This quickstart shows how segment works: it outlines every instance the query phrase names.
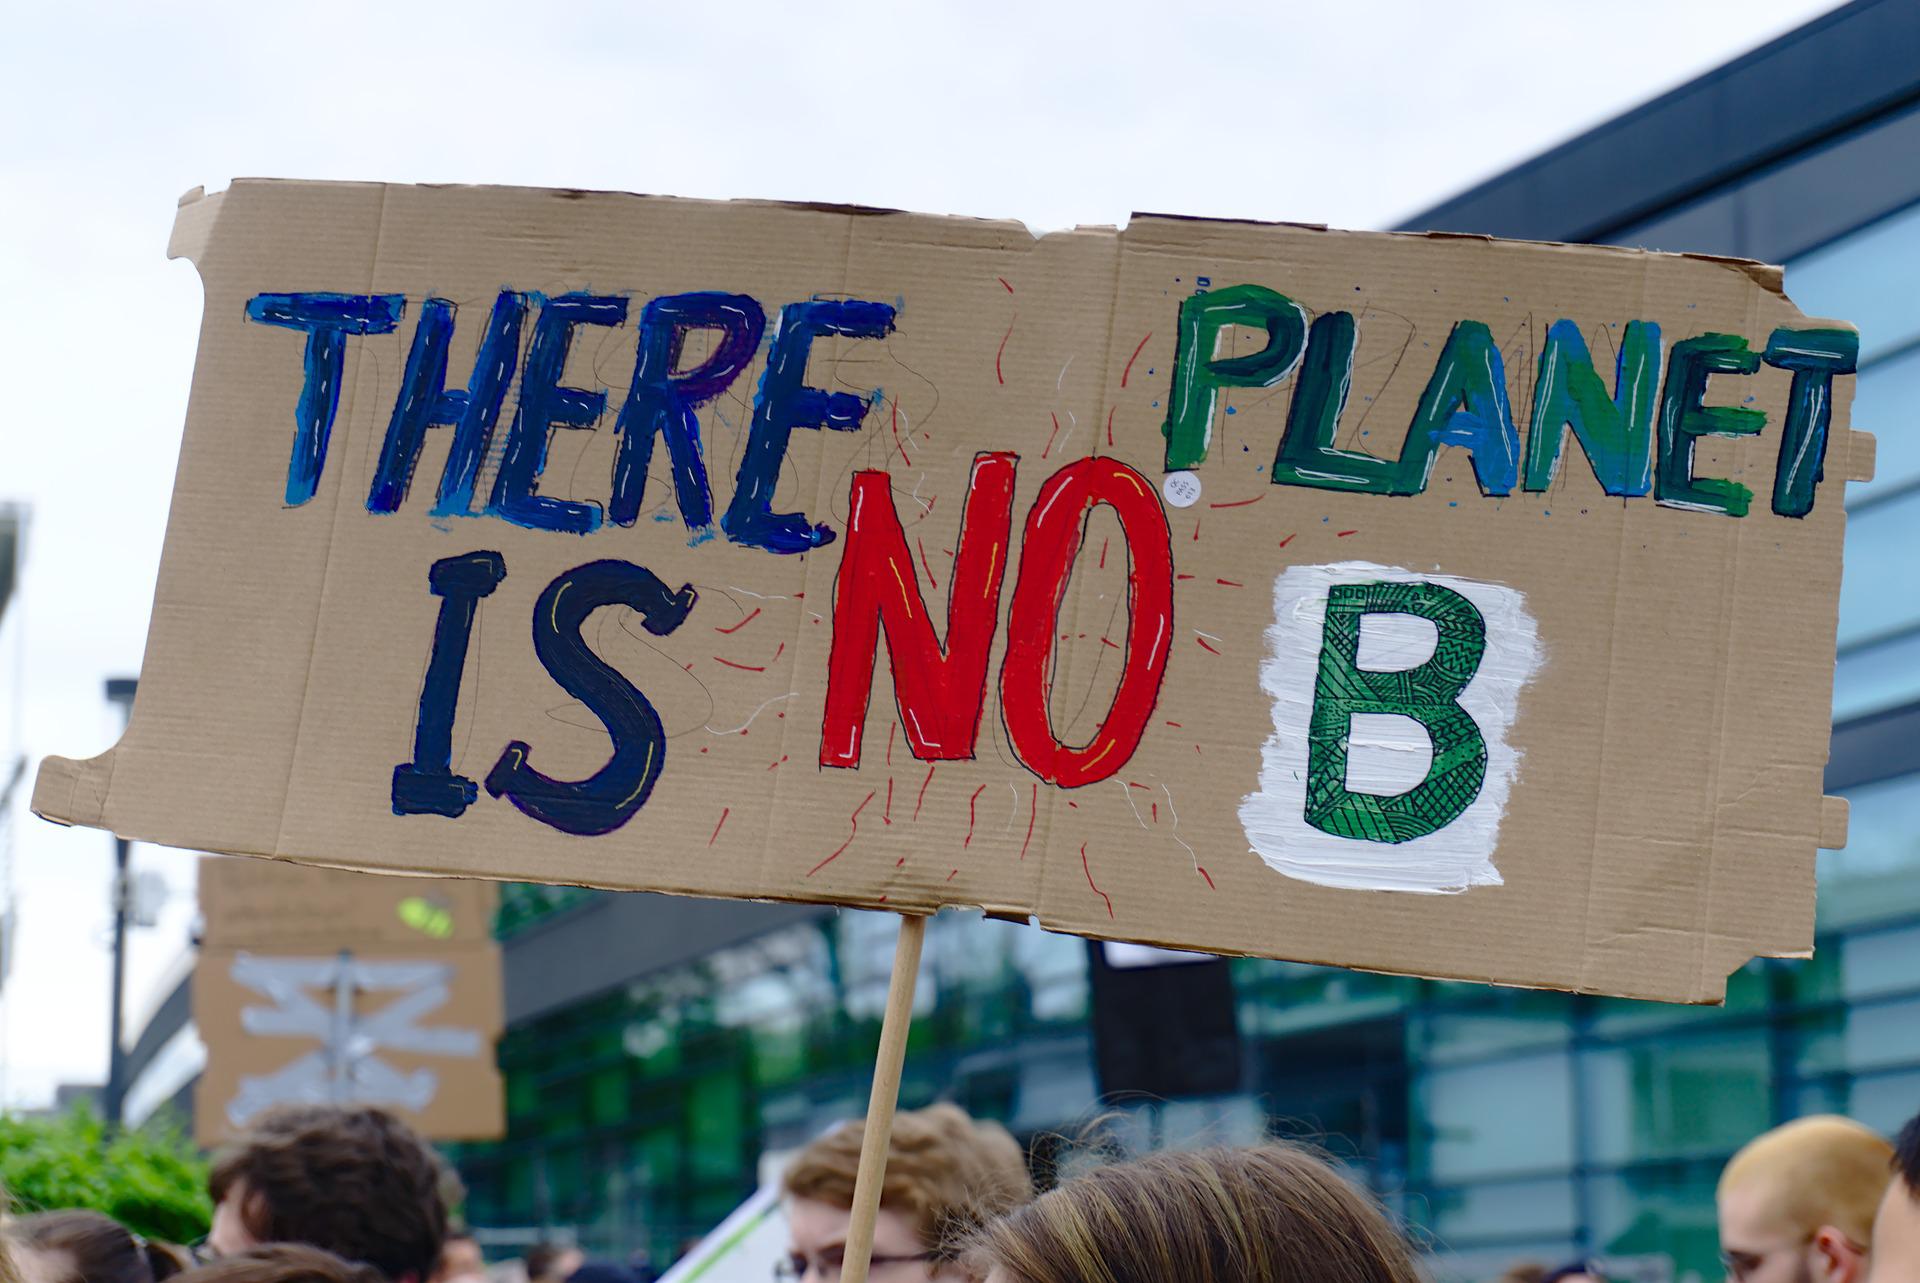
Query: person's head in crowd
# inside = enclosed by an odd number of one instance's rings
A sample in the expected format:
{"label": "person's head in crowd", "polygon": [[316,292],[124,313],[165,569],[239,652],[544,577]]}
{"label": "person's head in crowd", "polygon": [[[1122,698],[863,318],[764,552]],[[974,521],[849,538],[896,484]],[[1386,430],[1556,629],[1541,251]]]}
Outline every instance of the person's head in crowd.
{"label": "person's head in crowd", "polygon": [[572,1246],[541,1242],[529,1249],[522,1261],[530,1283],[565,1283],[585,1262],[584,1253]]}
{"label": "person's head in crowd", "polygon": [[1835,1115],[1798,1119],[1759,1136],[1736,1153],[1723,1170],[1715,1193],[1721,1253],[1728,1277],[1736,1283],[1859,1283],[1864,1279],[1876,1208],[1885,1189],[1891,1146],[1871,1129]]}
{"label": "person's head in crowd", "polygon": [[1522,1261],[1511,1265],[1495,1278],[1491,1283],[1544,1283],[1550,1268],[1536,1261]]}
{"label": "person's head in crowd", "polygon": [[477,1241],[471,1233],[463,1229],[449,1231],[443,1242],[439,1258],[433,1277],[433,1283],[472,1283],[486,1277],[484,1257]]}
{"label": "person's head in crowd", "polygon": [[1873,1225],[1868,1283],[1920,1283],[1920,1114],[1915,1115],[1901,1131],[1896,1139],[1892,1161],[1893,1176],[1885,1191]]}
{"label": "person's head in crowd", "polygon": [[568,1277],[567,1283],[637,1283],[637,1277],[628,1265],[612,1261],[588,1260],[575,1269]]}
{"label": "person's head in crowd", "polygon": [[434,1273],[449,1220],[442,1194],[443,1164],[429,1145],[405,1123],[378,1109],[315,1106],[286,1108],[269,1114],[215,1159],[208,1188],[216,1208],[208,1246],[223,1256],[271,1243],[305,1243],[375,1268],[392,1283],[428,1283]]}
{"label": "person's head in crowd", "polygon": [[249,1249],[216,1259],[177,1276],[173,1283],[386,1283],[384,1276],[372,1266],[346,1260],[328,1251],[303,1243],[279,1243]]}
{"label": "person's head in crowd", "polygon": [[[1020,1146],[1002,1126],[974,1120],[951,1104],[896,1114],[893,1124],[874,1237],[870,1275],[873,1283],[919,1283],[926,1280],[960,1283],[968,1278],[954,1256],[960,1240],[986,1221],[1032,1199],[1033,1185]],[[782,1176],[791,1251],[783,1277],[813,1283],[838,1278],[848,1232],[865,1123],[861,1120],[843,1123],[801,1150]]]}
{"label": "person's head in crowd", "polygon": [[1608,1283],[1597,1265],[1585,1260],[1581,1260],[1562,1265],[1543,1274],[1540,1283]]}
{"label": "person's head in crowd", "polygon": [[27,1216],[8,1222],[5,1233],[10,1254],[23,1283],[160,1283],[178,1274],[187,1263],[184,1253],[172,1246],[145,1240],[101,1212],[70,1209]]}
{"label": "person's head in crowd", "polygon": [[1406,1242],[1374,1199],[1345,1180],[1329,1164],[1296,1145],[1272,1145],[1164,1153],[1100,1168],[1070,1180],[982,1230],[965,1259],[986,1283],[1340,1283],[1417,1283],[1419,1277]]}

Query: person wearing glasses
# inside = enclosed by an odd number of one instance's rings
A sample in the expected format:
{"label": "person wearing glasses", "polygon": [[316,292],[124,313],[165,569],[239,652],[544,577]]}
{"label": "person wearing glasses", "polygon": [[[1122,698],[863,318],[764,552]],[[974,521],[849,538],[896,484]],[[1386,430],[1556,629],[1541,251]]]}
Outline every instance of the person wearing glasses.
{"label": "person wearing glasses", "polygon": [[[959,1241],[990,1219],[1031,1200],[1034,1188],[1020,1146],[1002,1126],[974,1120],[951,1104],[897,1114],[892,1129],[869,1272],[870,1283],[967,1283],[970,1277],[955,1260]],[[774,1267],[778,1283],[837,1283],[841,1274],[865,1122],[853,1121],[841,1124],[800,1151],[781,1178],[790,1237],[789,1255]]]}
{"label": "person wearing glasses", "polygon": [[1732,1283],[1864,1283],[1876,1210],[1887,1185],[1892,1148],[1878,1133],[1837,1115],[1798,1119],[1761,1135],[1737,1152],[1721,1173],[1716,1197],[1722,1263]]}
{"label": "person wearing glasses", "polygon": [[1894,1146],[1893,1175],[1881,1203],[1873,1225],[1870,1261],[1871,1267],[1866,1283],[1920,1283],[1920,1115],[1913,1117],[1900,1132]]}

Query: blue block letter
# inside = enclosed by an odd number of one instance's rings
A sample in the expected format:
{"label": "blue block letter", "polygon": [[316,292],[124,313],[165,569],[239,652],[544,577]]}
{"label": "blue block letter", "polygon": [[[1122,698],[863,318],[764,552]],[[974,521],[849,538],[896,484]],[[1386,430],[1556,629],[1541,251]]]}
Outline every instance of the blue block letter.
{"label": "blue block letter", "polygon": [[721,521],[724,532],[735,542],[779,553],[799,553],[832,541],[836,532],[824,525],[815,526],[803,513],[772,513],[771,502],[793,428],[856,430],[870,406],[870,398],[806,386],[806,369],[813,338],[824,333],[855,338],[881,338],[892,330],[896,310],[891,305],[855,300],[815,300],[790,304],[782,309],[757,398],[749,436],[737,474],[735,494]]}
{"label": "blue block letter", "polygon": [[296,430],[285,493],[288,506],[302,505],[314,496],[325,461],[329,436],[337,410],[347,336],[393,332],[404,310],[404,295],[348,295],[333,293],[262,293],[247,301],[246,316],[253,322],[305,331],[308,336],[304,356],[304,383],[296,408]]}

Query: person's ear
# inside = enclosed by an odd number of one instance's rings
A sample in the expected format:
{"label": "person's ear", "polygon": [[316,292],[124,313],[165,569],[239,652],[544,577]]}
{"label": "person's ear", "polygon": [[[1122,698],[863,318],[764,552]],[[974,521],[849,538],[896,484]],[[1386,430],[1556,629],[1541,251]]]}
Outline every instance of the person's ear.
{"label": "person's ear", "polygon": [[1816,1277],[1826,1283],[1859,1283],[1865,1276],[1866,1253],[1834,1226],[1823,1226],[1815,1234],[1811,1244],[1811,1248],[1816,1266]]}

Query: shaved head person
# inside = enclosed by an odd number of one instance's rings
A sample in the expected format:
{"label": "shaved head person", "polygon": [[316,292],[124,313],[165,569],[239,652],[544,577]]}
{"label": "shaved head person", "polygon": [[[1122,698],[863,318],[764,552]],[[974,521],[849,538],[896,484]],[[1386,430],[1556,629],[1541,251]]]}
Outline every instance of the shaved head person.
{"label": "shaved head person", "polygon": [[1887,1188],[1893,1147],[1871,1130],[1841,1117],[1815,1116],[1792,1122],[1757,1137],[1734,1156],[1721,1174],[1716,1197],[1722,1260],[1733,1283],[1863,1283],[1876,1210]]}

